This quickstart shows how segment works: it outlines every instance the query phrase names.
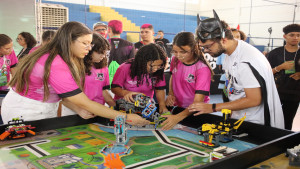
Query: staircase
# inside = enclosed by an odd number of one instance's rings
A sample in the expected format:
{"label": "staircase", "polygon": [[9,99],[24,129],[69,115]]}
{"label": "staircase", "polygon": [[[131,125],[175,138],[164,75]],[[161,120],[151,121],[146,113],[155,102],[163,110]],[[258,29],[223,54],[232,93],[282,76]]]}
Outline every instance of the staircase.
{"label": "staircase", "polygon": [[[89,12],[100,13],[101,15],[101,21],[109,22],[111,20],[118,20],[122,21],[123,25],[123,31],[133,31],[138,32],[140,31],[140,27],[135,25],[135,23],[133,23],[129,20],[128,19],[109,7],[99,6],[90,5],[89,8]],[[127,32],[127,40],[134,43],[139,41],[139,33],[133,33]]]}

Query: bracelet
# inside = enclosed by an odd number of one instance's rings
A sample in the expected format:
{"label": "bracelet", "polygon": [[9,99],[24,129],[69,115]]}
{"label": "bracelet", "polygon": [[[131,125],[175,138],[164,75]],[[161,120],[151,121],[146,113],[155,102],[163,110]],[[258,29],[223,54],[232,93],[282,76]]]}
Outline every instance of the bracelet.
{"label": "bracelet", "polygon": [[212,107],[213,112],[217,112],[216,109],[216,104],[214,103],[213,102]]}
{"label": "bracelet", "polygon": [[276,67],[273,69],[277,72],[280,72],[276,69],[278,68]]}

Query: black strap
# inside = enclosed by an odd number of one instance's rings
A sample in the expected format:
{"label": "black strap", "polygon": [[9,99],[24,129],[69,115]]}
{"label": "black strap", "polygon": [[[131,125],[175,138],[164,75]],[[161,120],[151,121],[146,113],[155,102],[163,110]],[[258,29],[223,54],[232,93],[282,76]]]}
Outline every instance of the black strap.
{"label": "black strap", "polygon": [[264,116],[265,126],[271,126],[270,123],[270,112],[268,103],[267,92],[266,84],[264,79],[254,67],[248,62],[242,62],[248,64],[254,75],[258,81],[261,87],[262,94],[264,105]]}

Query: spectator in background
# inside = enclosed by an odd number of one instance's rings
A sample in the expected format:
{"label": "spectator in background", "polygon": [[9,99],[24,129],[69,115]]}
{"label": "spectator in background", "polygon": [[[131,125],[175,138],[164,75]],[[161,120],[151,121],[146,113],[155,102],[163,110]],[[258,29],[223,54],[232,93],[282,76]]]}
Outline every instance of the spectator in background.
{"label": "spectator in background", "polygon": [[17,43],[18,41],[19,45],[23,47],[23,48],[19,53],[17,56],[18,59],[20,59],[29,53],[29,52],[37,43],[36,39],[28,32],[22,32],[18,35],[17,39]]}
{"label": "spectator in background", "polygon": [[269,51],[268,53],[268,51],[264,51],[262,52],[264,56],[265,55],[267,58],[268,56]]}
{"label": "spectator in background", "polygon": [[163,43],[164,47],[166,48],[167,43],[170,43],[168,39],[164,38],[164,32],[161,30],[159,30],[156,37],[155,42],[158,43]]}
{"label": "spectator in background", "polygon": [[[169,59],[170,57],[171,59],[171,52],[172,48],[170,46],[169,48],[167,44],[170,43],[168,39],[164,38],[164,32],[161,30],[160,29],[157,33],[157,36],[155,38],[155,43],[163,45],[165,49]],[[169,67],[168,64],[166,68]],[[169,61],[168,62],[169,64]]]}
{"label": "spectator in background", "polygon": [[286,45],[277,48],[271,51],[268,55],[268,59],[271,65],[280,98],[283,110],[285,123],[285,129],[291,130],[293,120],[295,116],[297,109],[299,105],[300,97],[300,50],[298,44],[300,41],[300,24],[290,24],[283,28],[284,35],[283,36],[286,42]]}
{"label": "spectator in background", "polygon": [[126,40],[120,38],[120,34],[122,33],[122,22],[118,20],[112,20],[108,22],[108,34],[109,38],[108,40],[110,43],[111,47],[109,55],[109,62],[108,60],[110,78],[110,82],[112,82],[113,77],[119,66],[127,60],[134,57],[135,51],[133,43],[130,42]]}
{"label": "spectator in background", "polygon": [[93,27],[93,31],[94,33],[98,33],[104,37],[105,39],[107,36],[107,25],[105,23],[101,22],[98,22],[94,24]]}
{"label": "spectator in background", "polygon": [[55,33],[56,32],[52,30],[49,30],[45,31],[42,35],[42,43],[38,46],[32,48],[29,53],[30,53],[34,51],[41,46],[45,45],[47,43],[54,37]]}
{"label": "spectator in background", "polygon": [[154,29],[152,25],[147,23],[148,24],[143,24],[141,27],[141,28],[140,32],[142,41],[138,42],[135,43],[134,46],[136,50],[140,49],[142,46],[152,43],[156,42],[154,40]]}
{"label": "spectator in background", "polygon": [[246,41],[247,37],[243,31],[233,28],[231,28],[232,33],[234,38],[240,40]]}

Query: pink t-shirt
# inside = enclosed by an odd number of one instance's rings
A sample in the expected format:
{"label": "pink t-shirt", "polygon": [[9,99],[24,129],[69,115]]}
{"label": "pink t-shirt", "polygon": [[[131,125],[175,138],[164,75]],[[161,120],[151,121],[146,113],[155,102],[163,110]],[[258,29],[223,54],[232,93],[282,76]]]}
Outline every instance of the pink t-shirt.
{"label": "pink t-shirt", "polygon": [[[18,62],[18,60],[14,51],[13,49],[12,51],[9,55],[5,55],[6,61],[6,69],[7,75],[6,73],[7,81],[8,83],[10,79],[10,69],[16,66]],[[0,60],[0,65],[1,71],[4,63],[4,57],[1,57]],[[0,90],[5,90],[9,87],[7,86],[2,86],[1,85]]]}
{"label": "pink t-shirt", "polygon": [[101,104],[104,104],[105,102],[104,98],[103,97],[102,91],[110,88],[110,84],[109,77],[108,68],[106,67],[99,69],[92,67],[91,70],[91,75],[86,75],[85,79],[85,83],[84,92],[88,97],[88,98]]}
{"label": "pink t-shirt", "polygon": [[209,101],[209,95],[211,79],[211,73],[209,68],[205,64],[200,61],[197,62],[193,64],[188,65],[181,63],[183,62],[178,61],[176,68],[175,66],[175,62],[173,57],[171,64],[170,70],[172,73],[172,87],[176,100],[177,106],[181,107],[186,108],[191,104],[192,104],[194,100],[195,94],[201,94],[205,95],[204,103],[208,103]]}
{"label": "pink t-shirt", "polygon": [[[50,69],[50,73],[48,81],[49,89],[49,93],[50,93],[48,98],[45,102],[49,103],[53,103],[57,102],[62,98],[73,96],[78,94],[82,92],[79,88],[72,76],[71,72],[67,65],[58,54],[54,59],[51,65]],[[19,94],[28,98],[40,101],[42,102],[44,97],[43,77],[44,75],[44,66],[47,59],[50,53],[43,55],[37,62],[31,72],[29,79],[29,87],[28,92],[25,96],[25,90]],[[16,91],[14,86],[13,89]]]}
{"label": "pink t-shirt", "polygon": [[33,52],[41,46],[39,45],[40,46],[36,46],[32,48],[29,52],[29,54]]}
{"label": "pink t-shirt", "polygon": [[[138,88],[137,85],[137,80],[136,76],[133,80],[130,76],[130,68],[131,64],[129,63],[124,63],[120,65],[115,74],[113,80],[111,87],[113,88],[117,87],[121,87],[121,88],[129,91],[138,92],[142,93],[152,98],[154,94],[154,90],[152,87],[151,78],[147,77],[144,77],[143,82],[143,84],[139,84]],[[154,86],[156,90],[162,90],[166,88],[165,77],[162,78],[164,79],[160,81],[154,84],[153,86]],[[116,94],[114,100],[121,99]],[[149,84],[148,86],[146,80],[147,80],[148,79]]]}

